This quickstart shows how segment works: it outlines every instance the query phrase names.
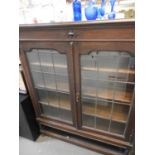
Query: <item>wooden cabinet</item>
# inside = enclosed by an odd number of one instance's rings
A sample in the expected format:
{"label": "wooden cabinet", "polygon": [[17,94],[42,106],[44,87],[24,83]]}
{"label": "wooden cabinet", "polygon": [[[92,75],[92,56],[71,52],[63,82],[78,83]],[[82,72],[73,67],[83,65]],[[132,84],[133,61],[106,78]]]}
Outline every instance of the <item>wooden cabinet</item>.
{"label": "wooden cabinet", "polygon": [[[132,146],[132,142],[134,134],[134,79],[135,75],[134,48],[134,21],[128,20],[122,21],[92,22],[58,24],[48,25],[20,25],[20,56],[29,90],[33,103],[38,121],[42,132],[70,142],[107,154],[128,154]],[[68,135],[73,138],[65,138]],[[92,142],[95,142],[92,147]],[[80,137],[80,140],[76,140]]]}

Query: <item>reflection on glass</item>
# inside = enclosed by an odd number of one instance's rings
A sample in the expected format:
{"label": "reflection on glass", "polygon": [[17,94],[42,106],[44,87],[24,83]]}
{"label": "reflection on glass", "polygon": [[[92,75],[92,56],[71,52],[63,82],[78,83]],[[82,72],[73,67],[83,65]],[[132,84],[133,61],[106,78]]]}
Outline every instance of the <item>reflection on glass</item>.
{"label": "reflection on glass", "polygon": [[69,77],[65,76],[56,75],[56,77],[57,89],[60,91],[64,91],[69,92],[68,78]]}
{"label": "reflection on glass", "polygon": [[44,87],[45,86],[44,81],[44,77],[42,73],[40,72],[31,72],[32,77],[35,87]]}
{"label": "reflection on glass", "polygon": [[34,49],[30,52],[27,52],[27,57],[29,64],[30,71],[32,76],[33,82],[36,89],[37,94],[38,98],[42,111],[43,114],[51,116],[64,121],[71,122],[72,122],[71,106],[70,102],[69,87],[67,69],[67,58],[65,54],[61,54],[54,50],[38,49]]}
{"label": "reflection on glass", "polygon": [[34,51],[29,53],[28,51],[27,56],[28,60],[30,67],[31,65],[31,70],[40,71],[41,71],[39,60],[39,58],[38,51],[34,49],[32,50]]}
{"label": "reflection on glass", "polygon": [[96,115],[102,118],[106,118],[109,119],[110,117],[110,115],[112,107],[112,103],[107,101],[99,101],[98,99],[96,107]]}
{"label": "reflection on glass", "polygon": [[83,114],[82,117],[83,125],[88,127],[95,128],[95,117],[90,115],[87,115]]}
{"label": "reflection on glass", "polygon": [[59,107],[60,105],[59,106],[59,101],[58,94],[56,92],[52,92],[48,91],[48,100],[47,100],[49,105],[53,107]]}
{"label": "reflection on glass", "polygon": [[95,110],[96,100],[92,99],[87,98],[89,99],[85,98],[83,98],[82,102],[83,104],[83,113],[94,116],[95,114]]}
{"label": "reflection on glass", "polygon": [[134,85],[132,84],[118,83],[116,83],[115,86],[114,91],[115,89],[114,99],[118,101],[126,102],[130,102],[132,99],[132,93],[134,89]]}
{"label": "reflection on glass", "polygon": [[37,90],[38,96],[40,103],[47,105],[48,105],[48,101],[47,103],[48,99],[48,92],[46,91],[41,90]]}
{"label": "reflection on glass", "polygon": [[113,121],[111,123],[110,132],[113,133],[118,134],[122,134],[120,135],[124,134],[124,132],[126,124],[125,123],[121,123]]}
{"label": "reflection on glass", "polygon": [[53,53],[53,58],[55,70],[56,75],[57,74],[63,74],[67,75],[67,63],[66,56],[64,55],[59,55],[61,54],[58,55],[57,53]]}
{"label": "reflection on glass", "polygon": [[81,65],[81,88],[82,116],[83,126],[97,129],[98,130],[107,131],[116,134],[123,134],[128,120],[128,116],[130,109],[130,102],[131,104],[134,88],[134,57],[125,52],[105,51],[95,51],[85,55],[81,55],[80,59]]}
{"label": "reflection on glass", "polygon": [[82,91],[83,95],[88,96],[94,96],[95,95],[96,97],[96,84],[98,84],[94,81],[89,79],[90,80],[85,79],[83,80],[82,81]]}
{"label": "reflection on glass", "polygon": [[109,100],[113,100],[114,93],[114,89],[115,83],[113,82],[99,81],[97,87],[97,97],[99,98],[103,98]]}
{"label": "reflection on glass", "polygon": [[59,94],[59,106],[64,109],[71,110],[71,107],[69,103],[70,102],[69,99],[69,95],[65,94]]}
{"label": "reflection on glass", "polygon": [[101,130],[108,131],[110,122],[110,120],[98,118],[96,118],[96,129]]}
{"label": "reflection on glass", "polygon": [[44,73],[43,75],[45,86],[45,88],[52,89],[52,90],[56,90],[57,86],[56,87],[55,76],[56,75]]}
{"label": "reflection on glass", "polygon": [[115,103],[113,106],[112,119],[112,120],[126,122],[128,117],[129,107],[128,105],[120,105]]}

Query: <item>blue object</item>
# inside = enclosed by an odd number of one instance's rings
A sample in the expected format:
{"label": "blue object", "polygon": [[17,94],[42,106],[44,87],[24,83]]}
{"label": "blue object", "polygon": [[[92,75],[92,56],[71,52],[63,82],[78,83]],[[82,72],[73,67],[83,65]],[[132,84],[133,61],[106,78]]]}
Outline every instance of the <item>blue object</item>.
{"label": "blue object", "polygon": [[111,11],[108,15],[108,19],[115,19],[116,15],[116,12],[114,11],[114,7],[116,0],[110,0],[111,7]]}
{"label": "blue object", "polygon": [[74,0],[73,5],[73,11],[74,21],[81,21],[82,16],[81,13],[81,2],[78,0]]}
{"label": "blue object", "polygon": [[115,11],[113,11],[108,14],[108,19],[109,19],[112,20],[110,19],[115,19],[116,14]]}
{"label": "blue object", "polygon": [[96,20],[96,19],[98,15],[98,11],[97,7],[95,7],[93,2],[91,1],[88,2],[88,7],[85,8],[85,15],[87,20]]}
{"label": "blue object", "polygon": [[102,0],[101,5],[100,9],[99,7],[98,10],[98,18],[102,18],[105,14],[105,0]]}
{"label": "blue object", "polygon": [[111,12],[115,11],[114,10],[114,7],[116,0],[110,0],[111,8]]}
{"label": "blue object", "polygon": [[103,17],[105,14],[105,7],[101,7],[100,10],[100,15]]}

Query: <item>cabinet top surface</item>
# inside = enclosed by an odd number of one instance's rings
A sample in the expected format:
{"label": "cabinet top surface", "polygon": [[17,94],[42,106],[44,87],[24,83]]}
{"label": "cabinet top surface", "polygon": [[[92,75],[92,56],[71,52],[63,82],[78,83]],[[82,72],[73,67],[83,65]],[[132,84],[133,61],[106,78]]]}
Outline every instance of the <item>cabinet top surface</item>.
{"label": "cabinet top surface", "polygon": [[91,25],[89,26],[102,25],[102,26],[106,25],[104,26],[109,25],[113,25],[117,24],[121,25],[126,24],[134,24],[135,22],[135,20],[133,19],[118,19],[120,20],[116,19],[118,20],[109,20],[93,21],[89,21],[73,22],[68,22],[52,23],[48,23],[32,24],[20,24],[19,27],[22,28],[50,28],[59,27],[63,27],[70,26],[68,27],[77,26],[86,26]]}

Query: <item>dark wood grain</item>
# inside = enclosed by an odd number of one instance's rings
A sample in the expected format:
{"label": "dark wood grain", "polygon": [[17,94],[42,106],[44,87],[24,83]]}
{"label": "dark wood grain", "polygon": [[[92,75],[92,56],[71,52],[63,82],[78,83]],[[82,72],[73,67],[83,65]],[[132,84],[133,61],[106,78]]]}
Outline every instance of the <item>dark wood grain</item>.
{"label": "dark wood grain", "polygon": [[[118,51],[128,52],[130,55],[135,56],[135,24],[134,20],[113,20],[111,21],[97,21],[70,23],[59,23],[47,24],[25,25],[20,25],[19,30],[20,50],[20,54],[21,62],[23,67],[23,71],[28,88],[36,114],[37,119],[39,123],[44,125],[77,135],[90,139],[110,144],[115,146],[131,148],[132,146],[132,141],[134,133],[134,99],[131,106],[128,124],[124,135],[116,135],[111,133],[101,132],[92,129],[86,128],[82,126],[82,105],[80,100],[81,94],[81,83],[80,79],[81,75],[80,66],[80,54],[87,54],[95,50]],[[38,98],[33,85],[25,53],[35,48],[38,49],[53,49],[58,51],[59,53],[66,54],[67,58],[68,67],[69,83],[71,108],[72,110],[73,124],[70,124],[51,118],[42,115],[38,101]],[[86,147],[91,148],[91,144]],[[70,36],[71,31],[74,35]],[[58,134],[57,137],[62,138],[58,136]]]}
{"label": "dark wood grain", "polygon": [[109,149],[104,146],[104,144],[102,144],[102,146],[95,144],[94,146],[94,142],[92,145],[91,143],[91,139],[88,143],[88,141],[85,141],[81,138],[76,137],[72,136],[73,137],[67,136],[66,136],[59,134],[59,132],[57,133],[45,130],[41,130],[41,133],[45,134],[45,135],[53,137],[64,141],[68,142],[72,144],[74,144],[90,149],[94,151],[108,155],[123,155],[124,153],[119,152],[115,153],[117,152],[111,149],[113,148]]}
{"label": "dark wood grain", "polygon": [[[40,40],[45,41],[55,41],[53,40],[62,41],[71,41],[69,40],[78,41],[87,41],[85,40],[94,41],[107,41],[134,41],[134,37],[135,35],[133,27],[134,27],[134,22],[131,20],[127,20],[123,21],[119,20],[117,21],[107,21],[99,22],[93,21],[89,22],[71,23],[51,24],[47,24],[27,25],[21,25],[19,29],[20,33],[19,32],[19,37],[21,41],[29,41],[27,40],[36,41]],[[71,37],[67,34],[70,32],[74,32],[74,37]]]}
{"label": "dark wood grain", "polygon": [[28,65],[25,53],[23,47],[22,49],[22,44],[20,44],[20,51],[19,49],[20,53],[20,58],[23,69],[23,72],[27,87],[28,87],[29,94],[31,98],[32,103],[35,111],[36,117],[40,116],[41,112],[41,111],[38,105],[38,101],[36,97],[35,91],[33,86],[32,81],[30,74]]}
{"label": "dark wood grain", "polygon": [[69,125],[62,123],[64,124],[60,123],[62,122],[52,121],[45,117],[40,117],[38,118],[37,119],[37,120],[40,124],[50,127],[57,129],[77,135],[87,138],[98,141],[107,143],[113,145],[121,147],[126,147],[131,148],[132,146],[129,142],[119,139],[114,138],[107,136],[106,136],[102,134],[98,135],[100,134],[93,133],[89,131],[85,130],[81,130],[77,129],[72,126],[67,126]]}

